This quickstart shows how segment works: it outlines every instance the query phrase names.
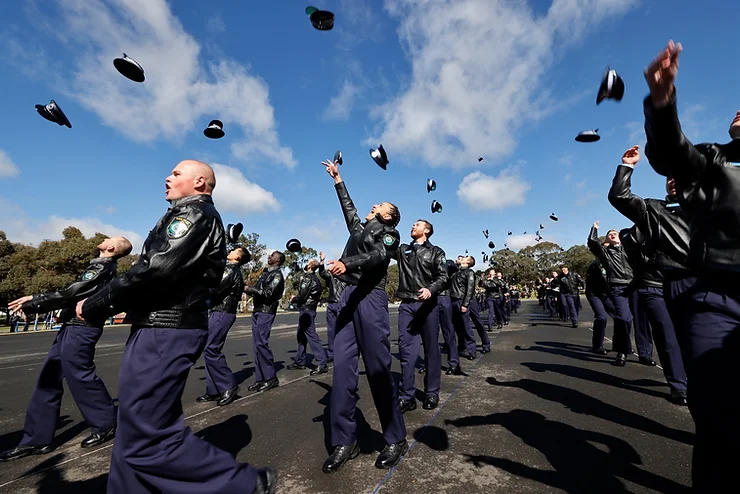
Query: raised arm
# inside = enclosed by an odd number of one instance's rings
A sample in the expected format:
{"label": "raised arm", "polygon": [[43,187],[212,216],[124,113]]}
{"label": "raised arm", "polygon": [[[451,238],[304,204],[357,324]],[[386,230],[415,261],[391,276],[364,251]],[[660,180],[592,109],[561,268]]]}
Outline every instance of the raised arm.
{"label": "raised arm", "polygon": [[608,195],[608,199],[611,205],[627,218],[636,224],[647,225],[647,208],[644,199],[632,193],[631,188],[631,176],[634,171],[634,167],[640,158],[638,148],[638,146],[634,146],[625,152],[622,158],[622,164],[618,166],[613,182]]}
{"label": "raised arm", "polygon": [[590,231],[589,236],[587,241],[587,245],[591,251],[597,258],[603,262],[605,262],[606,258],[603,247],[601,243],[598,238],[598,233],[599,221],[595,222]]}
{"label": "raised arm", "polygon": [[[101,285],[107,282],[115,275],[115,270],[107,268],[98,264],[91,264],[82,274],[77,277],[75,281],[65,288],[61,290],[48,292],[38,295],[34,295],[32,299],[22,305],[22,310],[27,314],[42,313],[65,308],[70,306],[74,306],[77,302],[86,298],[93,294]],[[115,264],[111,265],[115,268]],[[115,260],[110,262],[115,263]]]}

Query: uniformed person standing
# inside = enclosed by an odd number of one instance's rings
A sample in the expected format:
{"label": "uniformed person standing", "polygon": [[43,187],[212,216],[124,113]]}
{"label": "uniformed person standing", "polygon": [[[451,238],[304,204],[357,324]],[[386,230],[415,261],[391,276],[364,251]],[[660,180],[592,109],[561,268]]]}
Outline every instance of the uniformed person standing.
{"label": "uniformed person standing", "polygon": [[[475,290],[469,306],[468,307],[468,311],[471,324],[476,330],[481,340],[481,353],[488,353],[491,351],[490,346],[490,339],[487,333],[485,324],[484,325],[480,315],[480,307]],[[472,256],[468,256],[468,265],[472,268],[475,264],[475,260]]]}
{"label": "uniformed person standing", "polygon": [[206,394],[197,397],[196,401],[201,402],[217,401],[217,406],[224,406],[231,403],[236,399],[237,383],[222,351],[229,331],[236,319],[236,311],[244,289],[244,282],[240,266],[250,261],[251,256],[245,248],[237,247],[228,254],[226,266],[219,286],[210,290],[210,300],[211,308],[208,324],[208,338],[204,354],[206,377]]}
{"label": "uniformed person standing", "polygon": [[564,315],[566,320],[570,318],[573,328],[578,327],[578,312],[577,308],[580,295],[579,286],[583,286],[584,282],[578,273],[570,273],[568,266],[563,265],[561,268],[562,273],[559,277],[560,292],[563,299],[564,311]]}
{"label": "uniformed person standing", "polygon": [[125,310],[131,330],[120,367],[118,429],[112,455],[107,491],[111,494],[131,494],[155,492],[274,492],[276,479],[273,469],[258,470],[247,464],[239,464],[231,454],[197,437],[185,426],[181,399],[190,369],[203,352],[208,336],[209,289],[217,286],[222,277],[226,261],[226,242],[223,224],[210,196],[216,181],[212,170],[206,163],[188,160],[179,163],[165,182],[167,199],[172,205],[147,237],[139,259],[125,275],[116,279],[77,306],[78,316],[93,323]]}
{"label": "uniformed person standing", "polygon": [[459,341],[464,342],[466,351],[459,353],[470,360],[474,360],[476,355],[476,344],[472,332],[470,320],[469,307],[474,297],[475,291],[475,274],[471,268],[471,263],[476,262],[472,256],[458,256],[457,262],[460,269],[454,274],[450,284],[450,295],[453,305],[453,322]]}
{"label": "uniformed person standing", "polygon": [[363,356],[368,380],[386,444],[375,463],[377,468],[390,468],[396,465],[407,450],[406,428],[399,405],[397,389],[391,372],[390,327],[386,286],[388,265],[398,249],[400,238],[395,228],[400,220],[400,213],[395,205],[386,202],[375,205],[362,223],[335,163],[327,161],[322,163],[333,180],[350,235],[341,258],[336,261],[328,261],[329,272],[347,283],[340,302],[334,348],[334,368],[330,408],[331,416],[331,442],[335,449],[323,465],[323,472],[328,473],[336,471],[347,461],[359,455],[360,450],[357,442],[355,414],[359,373],[358,366],[359,353]]}
{"label": "uniformed person standing", "polygon": [[273,251],[267,259],[268,267],[263,271],[255,285],[245,289],[246,294],[253,296],[252,329],[253,350],[255,354],[255,382],[247,388],[251,391],[265,391],[277,387],[279,383],[276,373],[273,354],[269,346],[269,338],[280,301],[283,295],[285,281],[281,269],[285,261],[285,255],[278,251]]}
{"label": "uniformed person standing", "polygon": [[[592,338],[592,347],[591,352],[600,355],[605,355],[608,353],[604,346],[605,333],[609,314],[614,315],[614,307],[609,297],[606,271],[603,267],[599,259],[595,259],[586,270],[585,291],[586,297],[594,313],[593,331]],[[604,247],[608,246],[608,243],[603,243]]]}
{"label": "uniformed person standing", "polygon": [[696,433],[692,469],[693,489],[697,492],[733,492],[740,453],[740,399],[735,386],[739,376],[740,348],[740,201],[740,110],[736,113],[729,127],[730,143],[692,144],[682,132],[677,110],[675,82],[681,45],[670,43],[644,71],[651,93],[644,101],[645,123],[647,138],[646,154],[654,170],[660,174],[674,179],[678,200],[690,220],[690,264],[698,270],[695,285],[686,287],[676,286],[679,303],[685,306],[684,333],[686,337],[685,363],[688,376],[688,404],[696,426]]}
{"label": "uniformed person standing", "polygon": [[499,283],[495,270],[491,269],[487,278],[484,283],[484,285],[486,292],[486,301],[488,308],[488,322],[489,328],[493,328],[494,320],[499,330],[503,327],[503,309],[501,300],[503,295],[502,288]]}
{"label": "uniformed person standing", "polygon": [[446,261],[447,279],[444,289],[439,292],[438,297],[438,304],[440,324],[444,341],[447,347],[448,357],[448,367],[445,373],[447,375],[461,375],[462,371],[460,367],[459,354],[457,338],[453,323],[453,315],[452,302],[449,293],[450,280],[458,268],[456,263],[449,259]]}
{"label": "uniformed person standing", "polygon": [[290,370],[300,370],[306,368],[306,344],[309,343],[317,363],[317,367],[311,371],[309,375],[316,375],[328,372],[326,352],[316,331],[315,321],[316,311],[322,292],[322,287],[319,279],[314,272],[320,263],[312,258],[307,264],[305,268],[306,273],[300,281],[299,291],[294,300],[299,308],[299,321],[297,333],[298,350],[293,358],[293,363],[286,367]]}
{"label": "uniformed person standing", "polygon": [[53,440],[59,417],[65,377],[71,393],[84,419],[91,428],[92,434],[80,443],[83,448],[96,446],[114,437],[116,426],[116,408],[104,383],[97,375],[94,361],[95,347],[103,332],[104,320],[94,324],[76,318],[75,307],[78,302],[101,288],[115,278],[117,269],[117,259],[130,253],[132,246],[125,237],[111,237],[98,244],[99,255],[66,289],[30,296],[25,296],[9,303],[10,312],[23,311],[26,316],[61,309],[60,320],[62,324],[44,362],[30,403],[27,409],[22,437],[19,446],[0,454],[0,461],[8,461],[32,455],[49,453],[54,449]]}
{"label": "uniformed person standing", "polygon": [[320,251],[320,257],[319,274],[325,281],[328,285],[329,289],[326,312],[327,332],[327,362],[333,362],[333,354],[334,340],[336,332],[336,325],[338,314],[338,305],[343,291],[347,284],[333,276],[326,270],[324,265],[325,259],[325,254]]}
{"label": "uniformed person standing", "polygon": [[398,318],[399,339],[398,343],[402,374],[399,396],[401,413],[416,409],[415,364],[423,342],[425,364],[424,385],[425,399],[422,408],[429,410],[438,407],[441,375],[441,355],[439,345],[439,329],[440,325],[437,295],[447,284],[446,253],[440,248],[431,244],[428,239],[434,234],[433,224],[420,218],[411,228],[410,235],[414,241],[410,244],[400,244],[397,256],[399,271],[399,284],[395,296],[401,300]]}

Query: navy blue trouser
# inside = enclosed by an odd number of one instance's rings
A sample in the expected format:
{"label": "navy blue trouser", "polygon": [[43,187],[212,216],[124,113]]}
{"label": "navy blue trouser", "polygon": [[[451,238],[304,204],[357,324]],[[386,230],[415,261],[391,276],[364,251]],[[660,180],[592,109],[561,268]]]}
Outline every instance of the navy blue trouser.
{"label": "navy blue trouser", "polygon": [[503,319],[501,307],[501,298],[487,298],[486,302],[488,310],[488,327],[492,329],[495,321],[496,325],[503,325]]}
{"label": "navy blue trouser", "polygon": [[613,318],[614,322],[613,347],[613,351],[619,353],[628,354],[632,354],[632,348],[630,335],[632,320],[632,316],[629,305],[630,288],[626,285],[611,285],[609,288],[609,297],[614,307],[614,314]]}
{"label": "navy blue trouser", "polygon": [[208,336],[204,356],[206,375],[206,393],[210,395],[220,394],[237,386],[233,373],[229,367],[225,357],[222,352],[228,332],[232,326],[236,319],[236,314],[214,311],[209,315],[208,328]]}
{"label": "navy blue trouser", "polygon": [[359,355],[362,354],[368,381],[376,410],[378,414],[384,438],[387,444],[398,443],[406,438],[406,429],[398,398],[396,384],[391,371],[392,357],[390,349],[390,324],[387,293],[383,290],[349,285],[344,290],[339,303],[339,314],[334,344],[334,367],[330,407],[331,417],[331,436],[332,446],[351,445],[357,440],[355,416],[359,375]]}
{"label": "navy blue trouser", "polygon": [[327,336],[328,341],[327,350],[327,359],[333,359],[334,340],[336,332],[336,326],[339,309],[338,311],[339,303],[328,303],[326,310]]}
{"label": "navy blue trouser", "polygon": [[608,315],[614,316],[615,312],[614,306],[610,298],[587,291],[586,296],[594,313],[594,318],[592,340],[592,349],[597,350],[603,348]]}
{"label": "navy blue trouser", "polygon": [[102,380],[97,376],[94,362],[95,346],[102,334],[103,329],[83,326],[63,325],[56,336],[40,372],[36,386],[26,413],[21,446],[41,446],[52,444],[60,412],[62,398],[64,391],[63,382],[65,378],[71,393],[83,417],[94,433],[104,430],[116,425],[116,407]]}
{"label": "navy blue trouser", "polygon": [[642,299],[638,293],[640,289],[634,289],[629,297],[630,309],[633,316],[634,326],[634,337],[639,357],[644,358],[652,358],[654,344],[650,321]]}
{"label": "navy blue trouser", "polygon": [[204,350],[208,336],[207,329],[132,328],[124,353],[119,374],[119,402],[118,425],[111,461],[107,490],[108,494],[149,494],[154,492],[179,493],[211,492],[228,493],[253,492],[257,473],[250,465],[237,463],[234,456],[195,436],[185,424],[181,399],[190,370]]}
{"label": "navy blue trouser", "polygon": [[273,355],[269,345],[269,339],[273,323],[275,318],[275,314],[257,312],[252,314],[252,332],[253,348],[255,355],[255,382],[261,382],[273,379],[276,375]]}
{"label": "navy blue trouser", "polygon": [[469,309],[462,313],[462,299],[452,299],[453,307],[453,323],[458,339],[458,350],[472,356],[476,356],[476,341],[472,329],[470,319],[470,311]]}
{"label": "navy blue trouser", "polygon": [[447,295],[438,295],[438,301],[439,317],[443,338],[448,347],[448,365],[453,368],[459,366],[459,353],[457,345],[457,338],[453,323],[453,310],[451,298]]}
{"label": "navy blue trouser", "polygon": [[398,322],[399,338],[398,342],[402,374],[399,396],[404,400],[414,399],[416,387],[415,382],[415,365],[420,352],[420,347],[423,343],[426,370],[424,377],[424,390],[426,395],[439,395],[441,375],[441,355],[439,345],[439,313],[437,297],[433,296],[425,301],[402,301],[399,307]]}
{"label": "navy blue trouser", "polygon": [[687,382],[681,351],[674,326],[668,311],[662,288],[642,287],[637,290],[639,310],[644,313],[652,330],[658,355],[664,374],[673,394],[686,396]]}
{"label": "navy blue trouser", "polygon": [[309,344],[319,367],[325,365],[327,361],[327,355],[322,343],[316,331],[315,323],[316,311],[308,309],[301,308],[299,314],[299,321],[297,333],[297,339],[298,345],[297,352],[293,359],[296,364],[302,365],[306,365],[306,345]]}
{"label": "navy blue trouser", "polygon": [[564,310],[565,319],[569,318],[573,324],[578,324],[578,295],[574,294],[562,294]]}
{"label": "navy blue trouser", "polygon": [[483,350],[490,350],[490,340],[480,316],[480,307],[477,300],[474,297],[468,309],[470,320],[475,327],[481,340]]}

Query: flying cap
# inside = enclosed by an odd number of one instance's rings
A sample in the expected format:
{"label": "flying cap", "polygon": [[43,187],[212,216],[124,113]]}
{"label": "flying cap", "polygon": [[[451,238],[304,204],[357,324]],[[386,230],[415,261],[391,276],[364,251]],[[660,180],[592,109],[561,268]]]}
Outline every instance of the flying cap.
{"label": "flying cap", "polygon": [[487,229],[483,231],[483,233],[485,237],[485,238],[489,238],[489,233],[488,229]]}
{"label": "flying cap", "polygon": [[483,157],[479,157],[478,160],[478,162],[482,162],[483,161]]}
{"label": "flying cap", "polygon": [[294,238],[295,239],[290,239],[286,244],[286,249],[291,252],[296,253],[301,252],[302,248],[301,243],[299,240]]}
{"label": "flying cap", "polygon": [[594,130],[588,130],[580,132],[576,137],[575,140],[579,142],[595,142],[601,139],[598,133],[598,129]]}
{"label": "flying cap", "polygon": [[[335,16],[332,12],[323,10],[317,10],[312,11],[309,15],[310,20],[315,29],[323,31],[331,30],[334,26],[334,22]],[[308,8],[306,10],[308,13]]]}
{"label": "flying cap", "polygon": [[387,155],[382,145],[378,145],[380,146],[376,149],[370,149],[369,151],[370,155],[375,162],[379,166],[385,170],[389,162]]}
{"label": "flying cap", "polygon": [[48,105],[35,105],[36,111],[44,118],[61,126],[63,125],[72,128],[70,121],[68,119],[57,103],[52,99]]}
{"label": "flying cap", "polygon": [[436,190],[436,182],[432,179],[428,179],[426,184],[427,190],[427,192],[430,192]]}
{"label": "flying cap", "polygon": [[443,210],[443,208],[441,204],[435,200],[433,200],[431,207],[432,214],[433,213],[441,213]]}
{"label": "flying cap", "polygon": [[624,94],[624,83],[621,77],[617,73],[616,71],[611,69],[607,66],[602,79],[596,101],[597,105],[601,103],[605,99],[612,99],[620,102]]}
{"label": "flying cap", "polygon": [[489,241],[488,246],[490,249],[494,249],[495,247],[495,243],[493,241]]}
{"label": "flying cap", "polygon": [[336,164],[342,165],[343,163],[343,159],[342,154],[340,150],[337,150],[335,153],[333,160],[333,162],[338,163]]}
{"label": "flying cap", "polygon": [[556,213],[552,213],[550,216],[550,220],[551,219],[554,221],[558,221],[558,217],[554,214]]}
{"label": "flying cap", "polygon": [[219,120],[212,120],[207,127],[203,132],[205,136],[211,139],[218,139],[223,138],[225,134],[223,130],[223,123]]}
{"label": "flying cap", "polygon": [[227,241],[234,244],[238,243],[238,240],[243,230],[243,223],[238,223],[236,224],[228,224],[226,231],[227,237]]}
{"label": "flying cap", "polygon": [[141,65],[125,53],[123,53],[123,57],[114,59],[113,63],[115,67],[122,75],[131,80],[140,83],[145,81],[144,70]]}

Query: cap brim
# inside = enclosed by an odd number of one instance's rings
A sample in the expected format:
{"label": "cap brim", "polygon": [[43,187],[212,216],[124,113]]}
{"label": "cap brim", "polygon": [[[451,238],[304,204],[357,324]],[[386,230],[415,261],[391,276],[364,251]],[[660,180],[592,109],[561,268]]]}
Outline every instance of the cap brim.
{"label": "cap brim", "polygon": [[212,128],[206,128],[203,132],[205,136],[211,139],[219,139],[224,137],[225,135],[224,131],[220,129]]}
{"label": "cap brim", "polygon": [[334,25],[334,14],[328,11],[316,10],[310,14],[310,19],[312,24],[317,30],[326,31],[331,30]]}
{"label": "cap brim", "polygon": [[113,63],[116,69],[125,77],[135,82],[139,82],[140,83],[145,81],[145,76],[143,71],[140,67],[133,63],[125,59],[121,58],[116,58]]}
{"label": "cap brim", "polygon": [[600,135],[596,134],[587,134],[585,135],[578,135],[575,139],[576,141],[581,142],[595,142],[601,139]]}

